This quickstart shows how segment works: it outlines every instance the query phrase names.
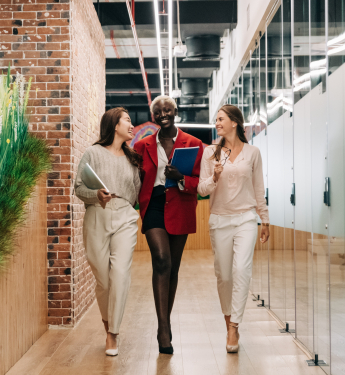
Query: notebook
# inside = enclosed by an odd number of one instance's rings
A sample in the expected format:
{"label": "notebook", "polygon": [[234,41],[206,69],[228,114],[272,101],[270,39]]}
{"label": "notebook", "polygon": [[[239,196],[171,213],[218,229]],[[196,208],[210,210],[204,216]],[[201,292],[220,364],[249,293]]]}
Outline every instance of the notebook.
{"label": "notebook", "polygon": [[91,167],[87,162],[86,165],[83,170],[82,173],[82,179],[87,188],[96,190],[103,189],[104,189],[108,192],[109,192],[108,188],[105,185]]}
{"label": "notebook", "polygon": [[[176,148],[172,158],[171,165],[175,166],[179,171],[181,173],[186,176],[191,176],[195,163],[197,155],[199,151],[199,146],[195,147],[181,148]],[[177,187],[177,181],[175,180],[166,179],[165,188],[173,187]]]}

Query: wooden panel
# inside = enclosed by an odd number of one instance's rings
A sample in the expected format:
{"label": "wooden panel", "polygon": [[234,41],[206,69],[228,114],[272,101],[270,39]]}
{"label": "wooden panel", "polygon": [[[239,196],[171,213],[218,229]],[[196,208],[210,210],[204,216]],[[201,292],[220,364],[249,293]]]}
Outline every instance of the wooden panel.
{"label": "wooden panel", "polygon": [[[186,245],[185,250],[204,250],[211,249],[211,244],[209,234],[209,229],[208,222],[210,214],[209,207],[209,200],[202,200],[198,202],[196,214],[197,214],[197,233],[189,235]],[[138,235],[138,239],[135,251],[148,251],[149,249],[145,236],[141,232],[141,228],[142,222],[140,217],[138,223],[139,228]]]}
{"label": "wooden panel", "polygon": [[47,218],[46,191],[46,180],[42,178],[28,204],[25,225],[18,232],[16,243],[17,250],[16,255],[11,258],[8,265],[8,269],[0,274],[0,375],[5,374],[24,354],[47,329],[47,229],[46,222]]}

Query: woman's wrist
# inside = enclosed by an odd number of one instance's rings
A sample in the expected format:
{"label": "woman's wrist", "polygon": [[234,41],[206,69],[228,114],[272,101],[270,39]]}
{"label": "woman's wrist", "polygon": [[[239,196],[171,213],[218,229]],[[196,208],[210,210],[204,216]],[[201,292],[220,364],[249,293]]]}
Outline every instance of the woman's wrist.
{"label": "woman's wrist", "polygon": [[268,223],[262,223],[262,227],[263,226],[269,227],[271,225]]}

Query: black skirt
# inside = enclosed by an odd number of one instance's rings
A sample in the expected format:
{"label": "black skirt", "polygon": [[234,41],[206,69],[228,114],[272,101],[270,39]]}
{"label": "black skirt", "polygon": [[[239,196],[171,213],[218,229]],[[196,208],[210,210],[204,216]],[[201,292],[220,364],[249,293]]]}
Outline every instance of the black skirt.
{"label": "black skirt", "polygon": [[158,186],[154,187],[148,207],[143,220],[143,232],[145,233],[148,229],[159,228],[166,229],[164,221],[164,211],[166,199],[165,188],[162,184]]}

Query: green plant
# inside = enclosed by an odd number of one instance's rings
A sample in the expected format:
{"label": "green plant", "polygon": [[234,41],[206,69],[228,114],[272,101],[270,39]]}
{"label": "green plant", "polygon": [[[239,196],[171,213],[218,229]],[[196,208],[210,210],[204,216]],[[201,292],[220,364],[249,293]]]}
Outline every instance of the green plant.
{"label": "green plant", "polygon": [[10,75],[10,68],[8,74],[0,76],[0,269],[4,268],[7,260],[14,251],[14,238],[16,230],[25,218],[25,206],[41,174],[49,170],[51,163],[51,153],[45,141],[28,133],[28,119],[26,115],[26,111],[31,83],[31,78],[27,85],[24,76],[17,74],[15,78]]}

